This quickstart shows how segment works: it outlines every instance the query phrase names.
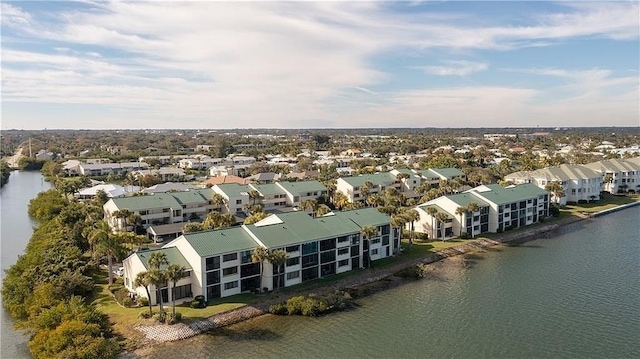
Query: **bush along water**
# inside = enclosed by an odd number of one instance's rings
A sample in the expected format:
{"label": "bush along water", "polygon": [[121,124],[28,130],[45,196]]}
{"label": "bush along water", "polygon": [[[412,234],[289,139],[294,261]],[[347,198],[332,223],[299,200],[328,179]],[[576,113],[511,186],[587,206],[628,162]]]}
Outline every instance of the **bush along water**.
{"label": "bush along water", "polygon": [[285,302],[272,305],[269,309],[270,313],[278,315],[291,315],[318,316],[326,314],[331,312],[347,310],[356,306],[355,301],[348,292],[341,291],[337,291],[333,293],[319,296],[312,295],[306,296],[298,296],[290,298]]}

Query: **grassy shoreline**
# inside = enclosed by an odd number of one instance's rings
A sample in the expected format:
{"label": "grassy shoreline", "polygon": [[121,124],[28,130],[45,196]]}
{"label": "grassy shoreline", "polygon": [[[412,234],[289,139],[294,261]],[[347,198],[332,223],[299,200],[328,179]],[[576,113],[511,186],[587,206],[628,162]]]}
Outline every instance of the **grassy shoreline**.
{"label": "grassy shoreline", "polygon": [[[186,306],[178,306],[177,310],[182,313],[186,324],[207,320],[247,307],[259,308],[266,315],[271,304],[280,303],[293,296],[328,293],[337,290],[357,290],[367,296],[396,287],[411,280],[392,276],[398,271],[418,265],[427,265],[451,257],[483,250],[495,245],[508,245],[513,242],[523,242],[535,239],[539,235],[588,218],[594,213],[631,203],[640,201],[640,196],[608,196],[598,203],[571,205],[561,208],[560,216],[526,227],[502,233],[488,233],[473,239],[456,239],[445,241],[416,241],[411,245],[403,239],[403,250],[400,255],[383,259],[374,263],[372,268],[356,270],[282,289],[281,291],[264,295],[242,294],[222,299],[209,304],[205,309],[193,309]],[[101,292],[94,301],[102,311],[109,315],[114,324],[114,328],[125,338],[125,349],[130,355],[148,346],[151,342],[135,327],[156,325],[152,320],[139,319],[138,314],[146,308],[125,308],[116,303],[104,285]],[[239,322],[231,322],[225,325],[235,324]]]}

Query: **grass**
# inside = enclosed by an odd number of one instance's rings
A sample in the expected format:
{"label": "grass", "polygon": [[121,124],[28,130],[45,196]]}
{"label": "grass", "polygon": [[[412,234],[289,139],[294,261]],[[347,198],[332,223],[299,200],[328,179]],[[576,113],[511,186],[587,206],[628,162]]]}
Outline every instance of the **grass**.
{"label": "grass", "polygon": [[593,213],[638,201],[640,201],[640,195],[637,194],[623,195],[618,196],[607,193],[603,193],[599,201],[579,204],[569,204],[560,208],[561,215],[577,215],[583,213]]}

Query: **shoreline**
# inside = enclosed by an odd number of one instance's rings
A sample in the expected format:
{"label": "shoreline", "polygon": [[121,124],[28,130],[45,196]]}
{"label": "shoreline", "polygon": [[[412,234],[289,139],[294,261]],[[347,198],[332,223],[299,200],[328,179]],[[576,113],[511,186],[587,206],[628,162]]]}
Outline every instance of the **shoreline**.
{"label": "shoreline", "polygon": [[399,271],[417,266],[429,265],[445,259],[479,251],[483,251],[495,246],[524,243],[533,240],[538,239],[541,234],[549,233],[579,222],[640,205],[640,201],[627,204],[589,214],[583,213],[560,219],[555,220],[551,223],[542,223],[532,228],[525,228],[515,231],[491,235],[493,238],[479,237],[475,241],[444,249],[416,259],[409,260],[382,268],[374,268],[355,275],[321,287],[284,294],[238,308],[187,324],[180,323],[169,326],[164,324],[136,327],[135,329],[143,333],[144,338],[140,347],[131,352],[123,352],[119,358],[139,358],[155,344],[170,342],[190,338],[209,331],[218,329],[267,314],[269,306],[276,303],[280,303],[293,296],[330,293],[336,290],[353,291],[358,293],[358,299],[410,282],[415,280],[399,278],[393,274]]}

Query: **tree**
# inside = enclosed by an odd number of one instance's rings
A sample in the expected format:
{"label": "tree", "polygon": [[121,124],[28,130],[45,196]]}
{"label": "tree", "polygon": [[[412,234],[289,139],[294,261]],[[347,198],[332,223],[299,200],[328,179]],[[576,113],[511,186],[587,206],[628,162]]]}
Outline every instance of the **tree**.
{"label": "tree", "polygon": [[184,234],[202,231],[204,230],[203,224],[199,222],[188,222],[186,223],[185,223],[182,229],[182,231]]}
{"label": "tree", "polygon": [[166,271],[160,268],[169,264],[166,254],[160,251],[156,251],[150,255],[148,260],[148,264],[151,270],[149,272],[150,281],[156,288],[158,299],[160,312],[163,312],[163,303],[162,299],[161,286],[167,281],[166,276]]}
{"label": "tree", "polygon": [[448,219],[448,215],[445,213],[440,212],[436,214],[436,219],[439,223],[441,230],[442,238],[443,242],[446,237],[445,229],[444,225]]}
{"label": "tree", "polygon": [[268,256],[268,260],[276,269],[276,287],[279,291],[280,285],[280,277],[281,267],[287,262],[288,258],[288,254],[284,250],[280,249],[281,250],[270,251]]}
{"label": "tree", "polygon": [[464,215],[468,212],[467,209],[467,208],[459,206],[459,207],[456,208],[455,213],[455,214],[460,216],[460,237],[462,237],[463,229],[465,226]]}
{"label": "tree", "polygon": [[360,193],[363,198],[366,203],[370,194],[370,192],[373,187],[373,183],[370,181],[365,181],[363,185],[360,188]]}
{"label": "tree", "polygon": [[561,182],[557,181],[553,181],[548,183],[545,187],[545,190],[552,193],[555,200],[556,200],[556,204],[560,204],[561,198],[565,196],[565,193],[562,185]]}
{"label": "tree", "polygon": [[134,281],[134,286],[137,287],[143,286],[147,294],[148,302],[150,313],[151,314],[153,314],[152,310],[151,299],[149,288],[149,285],[151,285],[151,279],[148,272],[144,271],[138,273]]}
{"label": "tree", "polygon": [[211,201],[211,203],[215,205],[219,208],[226,204],[226,200],[222,195],[218,193],[214,193],[212,196]]}
{"label": "tree", "polygon": [[335,206],[339,209],[343,209],[349,202],[350,204],[348,197],[344,194],[340,192],[335,192],[333,198],[333,202]]}
{"label": "tree", "polygon": [[108,279],[110,286],[113,282],[112,264],[114,258],[121,258],[127,251],[119,237],[114,235],[106,222],[101,221],[91,233],[89,237],[90,244],[92,245],[94,257],[106,256],[108,261]]}
{"label": "tree", "polygon": [[256,223],[269,216],[269,214],[264,212],[258,212],[256,213],[251,215],[245,218],[243,224],[247,225]]}
{"label": "tree", "polygon": [[172,264],[167,267],[166,272],[166,279],[172,282],[172,288],[173,318],[175,318],[176,314],[176,306],[175,302],[176,290],[176,283],[186,275],[186,271],[184,267],[177,264]]}
{"label": "tree", "polygon": [[438,212],[437,208],[430,206],[431,207],[427,207],[426,210],[427,214],[431,217],[432,221],[431,230],[431,234],[428,238],[432,239],[436,236],[434,235],[435,225],[435,217]]}
{"label": "tree", "polygon": [[376,227],[372,226],[365,226],[361,228],[360,233],[364,240],[368,241],[368,245],[367,246],[369,249],[367,252],[367,268],[371,267],[370,266],[371,258],[370,253],[370,239],[377,234],[377,230]]}
{"label": "tree", "polygon": [[[473,214],[479,211],[480,209],[479,205],[475,202],[472,202],[468,204],[466,209],[467,209],[468,212],[472,213],[472,218],[473,218]],[[475,233],[473,223],[473,219],[472,220],[471,233],[471,237],[473,238],[475,237]]]}
{"label": "tree", "polygon": [[262,284],[262,280],[264,273],[263,267],[264,265],[264,261],[268,259],[269,255],[269,253],[267,249],[263,247],[256,247],[252,253],[251,257],[252,263],[260,263],[260,268],[261,282]]}
{"label": "tree", "polygon": [[407,220],[410,224],[410,232],[409,243],[413,243],[414,234],[415,230],[415,221],[417,221],[420,219],[420,215],[418,211],[414,209],[409,209],[411,210],[406,211],[403,215]]}
{"label": "tree", "polygon": [[322,216],[323,216],[331,212],[331,210],[327,205],[323,204],[321,204],[316,208],[315,215],[319,217]]}
{"label": "tree", "polygon": [[[401,215],[395,215],[391,220],[390,225],[395,228],[398,228],[400,233],[400,238],[402,238],[402,230],[407,222],[407,218]],[[411,237],[409,243],[410,244],[412,244]]]}
{"label": "tree", "polygon": [[257,200],[258,199],[259,199],[262,197],[260,193],[256,190],[250,190],[248,193],[249,196],[252,200],[252,204],[255,205]]}
{"label": "tree", "polygon": [[303,211],[310,212],[314,212],[318,204],[316,199],[306,199],[308,200],[304,200],[299,203],[299,209],[300,207]]}

